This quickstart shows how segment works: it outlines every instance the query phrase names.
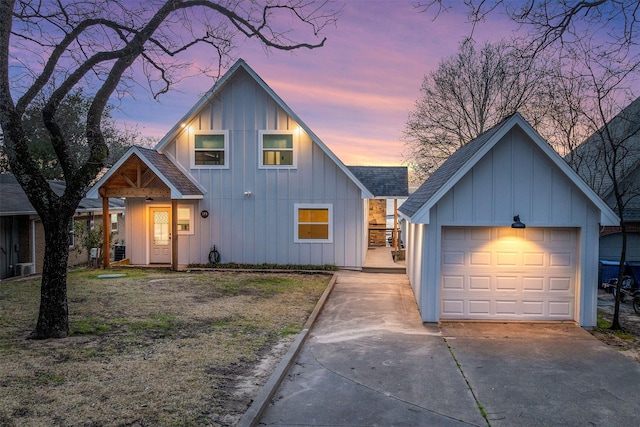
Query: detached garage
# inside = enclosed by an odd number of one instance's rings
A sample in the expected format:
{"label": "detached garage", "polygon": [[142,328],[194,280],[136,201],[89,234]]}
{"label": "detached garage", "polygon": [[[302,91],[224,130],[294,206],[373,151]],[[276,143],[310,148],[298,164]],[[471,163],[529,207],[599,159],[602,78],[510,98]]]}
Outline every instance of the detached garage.
{"label": "detached garage", "polygon": [[405,221],[407,271],[423,321],[458,320],[543,321],[574,321],[584,327],[593,327],[596,322],[598,271],[598,233],[600,225],[619,225],[619,220],[612,210],[597,196],[519,114],[515,114],[461,148],[448,159],[399,209]]}

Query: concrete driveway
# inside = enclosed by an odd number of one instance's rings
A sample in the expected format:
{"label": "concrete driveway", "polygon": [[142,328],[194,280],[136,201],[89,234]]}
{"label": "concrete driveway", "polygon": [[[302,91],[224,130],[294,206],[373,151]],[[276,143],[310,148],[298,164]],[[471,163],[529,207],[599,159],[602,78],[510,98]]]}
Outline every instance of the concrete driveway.
{"label": "concrete driveway", "polygon": [[488,424],[492,426],[640,426],[640,365],[599,341],[582,328],[568,324],[513,324],[451,323],[440,325],[443,335],[479,403],[486,413]]}
{"label": "concrete driveway", "polygon": [[385,426],[390,425],[430,426],[469,425],[481,426],[606,425],[629,426],[638,425],[638,404],[640,393],[640,365],[597,340],[581,328],[568,324],[449,323],[440,326],[423,324],[419,317],[411,289],[405,275],[340,272],[334,289],[302,349],[260,421],[261,425]]}

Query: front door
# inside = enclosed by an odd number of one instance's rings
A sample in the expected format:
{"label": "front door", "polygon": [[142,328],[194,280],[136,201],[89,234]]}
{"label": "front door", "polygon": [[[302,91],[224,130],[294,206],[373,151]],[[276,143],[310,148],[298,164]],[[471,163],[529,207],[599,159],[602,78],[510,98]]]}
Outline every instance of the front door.
{"label": "front door", "polygon": [[168,207],[152,207],[149,212],[150,218],[150,257],[149,262],[166,264],[171,263],[171,228],[170,215],[171,209]]}

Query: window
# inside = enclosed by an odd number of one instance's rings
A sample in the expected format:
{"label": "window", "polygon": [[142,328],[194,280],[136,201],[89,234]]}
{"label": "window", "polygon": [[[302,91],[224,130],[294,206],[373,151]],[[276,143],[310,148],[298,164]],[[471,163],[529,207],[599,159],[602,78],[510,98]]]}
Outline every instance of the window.
{"label": "window", "polygon": [[193,166],[197,168],[228,168],[228,131],[217,131],[219,132],[197,133],[194,136],[194,149]]}
{"label": "window", "polygon": [[74,248],[75,246],[75,222],[73,219],[69,227],[68,241],[69,245],[68,243],[69,248]]}
{"label": "window", "polygon": [[260,142],[259,165],[260,168],[296,168],[296,154],[294,148],[294,134],[290,131],[259,131],[259,138]]}
{"label": "window", "polygon": [[194,207],[189,205],[183,206],[179,205],[177,209],[177,226],[178,234],[183,234],[194,235]]}
{"label": "window", "polygon": [[295,204],[295,230],[294,241],[298,243],[329,243],[333,241],[332,212],[332,205],[326,204]]}
{"label": "window", "polygon": [[110,214],[111,227],[111,231],[113,232],[117,232],[118,230],[118,214],[116,213],[112,214]]}

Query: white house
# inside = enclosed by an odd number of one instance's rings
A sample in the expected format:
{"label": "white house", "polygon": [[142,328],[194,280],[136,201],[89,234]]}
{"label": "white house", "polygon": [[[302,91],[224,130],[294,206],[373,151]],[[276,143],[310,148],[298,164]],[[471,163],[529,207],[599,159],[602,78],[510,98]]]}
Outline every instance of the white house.
{"label": "white house", "polygon": [[451,319],[551,321],[574,321],[585,327],[595,326],[598,282],[598,234],[600,226],[617,225],[619,220],[606,203],[587,185],[519,114],[515,114],[461,148],[448,159],[399,209],[406,222],[407,272],[424,322],[434,322]]}
{"label": "white house", "polygon": [[[88,197],[99,198],[126,197],[127,254],[132,264],[170,263],[176,268],[180,265],[207,263],[214,245],[220,256],[220,262],[331,265],[347,268],[362,268],[367,250],[368,200],[374,198],[374,193],[356,177],[244,61],[239,60],[166,135],[153,150],[133,147],[89,190]],[[404,173],[404,192],[395,193],[389,197],[407,197],[406,167]]]}

